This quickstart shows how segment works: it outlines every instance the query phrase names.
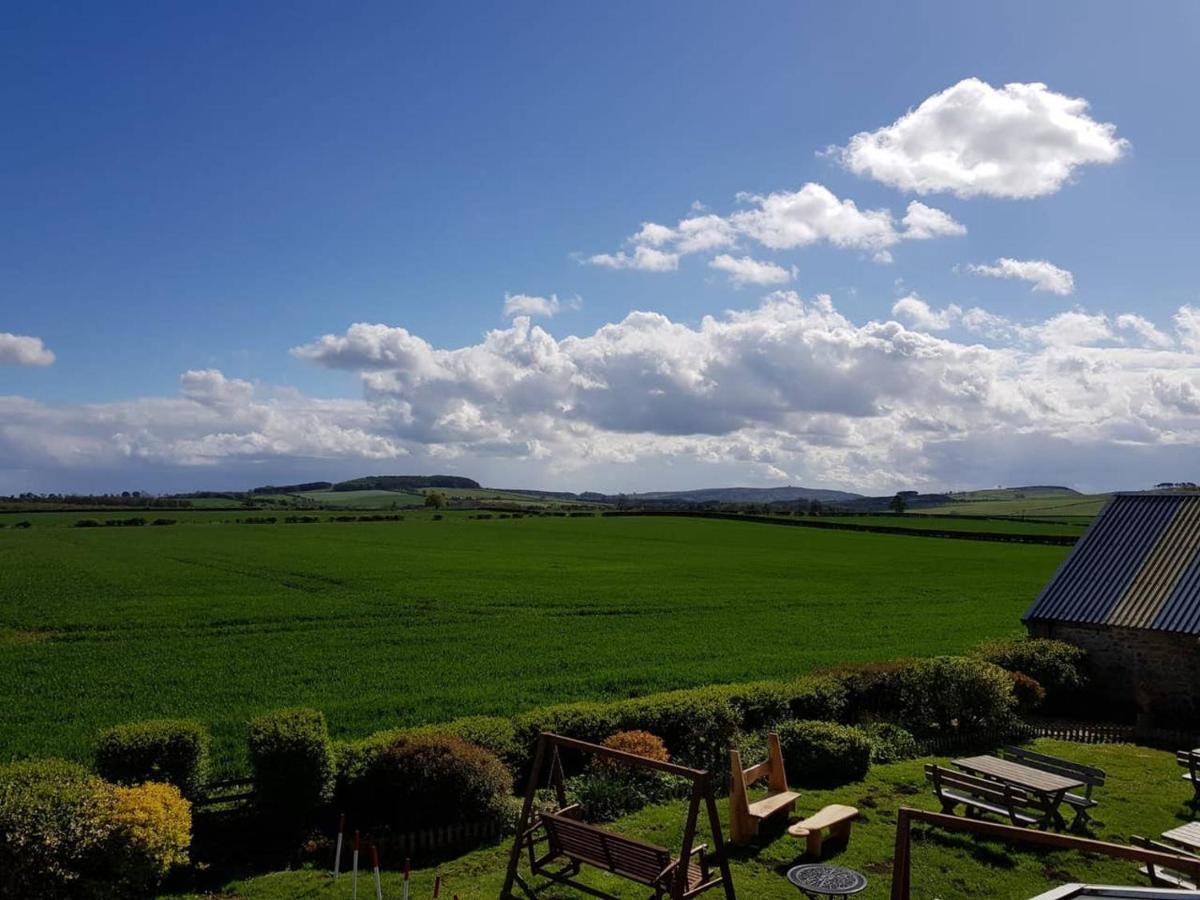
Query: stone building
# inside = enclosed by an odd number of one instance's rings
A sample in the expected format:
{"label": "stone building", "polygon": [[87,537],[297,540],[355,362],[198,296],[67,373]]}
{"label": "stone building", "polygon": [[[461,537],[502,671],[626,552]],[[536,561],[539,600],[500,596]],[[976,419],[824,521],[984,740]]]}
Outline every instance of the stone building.
{"label": "stone building", "polygon": [[1095,686],[1104,693],[1114,714],[1133,712],[1161,727],[1200,722],[1200,493],[1163,493],[1159,494],[1118,494],[1110,501],[1023,617],[1030,635],[1065,640],[1089,651]]}

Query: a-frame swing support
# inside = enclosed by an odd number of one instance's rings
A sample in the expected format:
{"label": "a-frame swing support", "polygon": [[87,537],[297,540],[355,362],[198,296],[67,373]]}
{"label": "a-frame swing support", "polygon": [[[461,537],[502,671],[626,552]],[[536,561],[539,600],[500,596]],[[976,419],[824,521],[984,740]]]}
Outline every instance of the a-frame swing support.
{"label": "a-frame swing support", "polygon": [[[500,896],[501,900],[517,900],[512,888],[519,882],[527,893],[532,893],[518,872],[522,850],[531,831],[535,796],[548,755],[550,764],[549,781],[553,786],[560,809],[565,805],[566,799],[564,774],[559,753],[560,747],[619,761],[631,766],[655,770],[690,779],[692,788],[681,848],[668,896],[672,900],[685,900],[720,884],[724,888],[725,900],[736,900],[722,831],[709,772],[651,759],[560,735],[545,732],[540,735],[526,789],[516,835],[510,854],[505,881]],[[718,876],[690,889],[688,885],[688,865],[693,852],[702,804],[705,808],[711,832],[711,858],[719,872]],[[602,894],[586,889],[590,893]]]}

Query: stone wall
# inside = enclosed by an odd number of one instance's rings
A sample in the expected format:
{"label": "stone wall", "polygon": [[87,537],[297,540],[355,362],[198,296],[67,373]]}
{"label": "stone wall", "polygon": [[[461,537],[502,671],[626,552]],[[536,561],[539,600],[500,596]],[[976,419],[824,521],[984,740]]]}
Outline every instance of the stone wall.
{"label": "stone wall", "polygon": [[1200,724],[1200,640],[1197,636],[1141,629],[1071,623],[1031,622],[1028,627],[1032,636],[1054,638],[1074,644],[1088,651],[1092,671],[1093,687],[1112,703],[1113,718],[1132,713],[1139,713],[1160,727]]}

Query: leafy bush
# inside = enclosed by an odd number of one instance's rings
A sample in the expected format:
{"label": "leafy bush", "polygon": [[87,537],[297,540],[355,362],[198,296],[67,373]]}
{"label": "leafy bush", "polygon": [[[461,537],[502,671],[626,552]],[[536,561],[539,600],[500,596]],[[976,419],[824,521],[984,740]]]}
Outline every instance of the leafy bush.
{"label": "leafy bush", "polygon": [[177,520],[166,518],[155,518],[150,524],[153,526],[171,526],[176,524]]}
{"label": "leafy bush", "polygon": [[1067,711],[1087,685],[1087,651],[1072,644],[1051,639],[1025,638],[1027,639],[985,642],[977,648],[976,655],[1011,672],[1023,672],[1045,689],[1048,709],[1055,712]]}
{"label": "leafy bush", "polygon": [[650,695],[621,702],[615,705],[617,727],[611,730],[642,730],[660,736],[674,760],[691,767],[720,771],[727,765],[727,752],[736,737],[739,723],[738,714],[722,692],[709,688],[702,688]]}
{"label": "leafy bush", "polygon": [[335,780],[335,761],[326,721],[322,713],[308,709],[288,709],[270,713],[251,721],[249,729],[249,749],[257,802],[262,809],[283,816],[307,817],[331,799]]}
{"label": "leafy bush", "polygon": [[[517,716],[514,720],[515,738],[524,758],[531,760],[534,753],[539,735],[544,731],[598,744],[607,736],[620,729],[615,705],[595,702],[580,702],[536,709]],[[581,755],[563,749],[560,758],[568,774],[579,772],[585,761]]]}
{"label": "leafy bush", "polygon": [[895,710],[899,706],[900,682],[904,672],[914,664],[914,660],[903,659],[875,662],[835,668],[823,674],[827,677],[836,680],[843,691],[842,721],[858,721],[868,716]]}
{"label": "leafy bush", "polygon": [[345,771],[341,799],[356,820],[368,825],[389,827],[402,832],[469,822],[504,822],[510,814],[513,775],[493,753],[460,739],[442,734],[409,734],[359,747],[351,767]]}
{"label": "leafy bush", "polygon": [[204,726],[197,722],[188,720],[152,720],[116,726],[99,734],[96,750],[96,767],[101,777],[119,784],[136,784],[149,781],[164,782],[174,785],[187,797],[196,798],[207,776],[210,737]]}
{"label": "leafy bush", "polygon": [[117,870],[119,883],[130,893],[139,896],[149,892],[167,876],[174,867],[187,864],[191,833],[190,805],[174,785],[149,782],[135,787],[112,787],[106,822],[112,829],[109,861]]}
{"label": "leafy bush", "polygon": [[0,898],[28,900],[141,896],[151,891],[174,866],[186,862],[191,829],[190,808],[177,789],[170,785],[148,784],[132,788],[119,788],[86,773],[81,767],[59,760],[43,760],[0,766]]}
{"label": "leafy bush", "polygon": [[916,758],[921,755],[919,746],[911,733],[905,729],[893,723],[878,721],[864,724],[858,727],[866,734],[871,746],[871,763],[887,763]]}
{"label": "leafy bush", "polygon": [[[659,762],[668,762],[670,757],[666,747],[662,739],[646,731],[622,731],[609,736],[601,742],[602,746]],[[647,772],[652,770],[644,770],[628,765],[621,761],[595,755],[589,762],[589,768],[594,772],[606,774],[616,774],[628,772]]]}
{"label": "leafy bush", "polygon": [[1013,684],[1013,690],[1018,710],[1023,713],[1033,712],[1041,707],[1045,701],[1047,695],[1045,689],[1034,679],[1022,671],[1008,672]]}
{"label": "leafy bush", "polygon": [[80,519],[75,522],[73,527],[82,528],[92,528],[101,527],[101,523],[97,520],[93,519]]}
{"label": "leafy bush", "polygon": [[1016,702],[1011,677],[1000,667],[980,659],[964,657],[937,657],[916,662],[900,673],[898,711],[900,722],[917,736],[952,733],[972,734],[990,730],[1003,730],[1013,725]]}
{"label": "leafy bush", "polygon": [[872,745],[866,733],[856,727],[821,721],[800,720],[783,724],[778,730],[785,765],[790,781],[808,787],[832,787],[863,779],[870,769]]}

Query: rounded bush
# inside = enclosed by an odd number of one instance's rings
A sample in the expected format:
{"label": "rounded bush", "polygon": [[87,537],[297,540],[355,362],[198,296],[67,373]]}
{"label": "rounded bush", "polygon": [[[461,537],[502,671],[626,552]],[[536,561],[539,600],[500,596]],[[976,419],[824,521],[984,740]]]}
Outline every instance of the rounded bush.
{"label": "rounded bush", "polygon": [[[601,742],[602,746],[659,762],[668,762],[670,757],[665,744],[660,737],[645,731],[623,731],[612,734]],[[629,772],[647,772],[652,771],[636,769],[620,761],[595,755],[589,762],[589,768],[594,772],[610,775],[619,775]]]}
{"label": "rounded bush", "polygon": [[1047,693],[1039,682],[1023,672],[1013,671],[1009,673],[1013,684],[1013,688],[1018,710],[1023,713],[1029,713],[1041,708],[1046,699]]}
{"label": "rounded bush", "polygon": [[782,752],[790,781],[806,787],[831,787],[859,780],[865,777],[870,768],[872,745],[867,735],[857,727],[819,721],[801,720],[782,724],[778,730]]}
{"label": "rounded bush", "polygon": [[867,736],[871,746],[871,763],[888,763],[915,758],[921,755],[918,744],[911,733],[898,725],[887,722],[871,722],[859,726]]}
{"label": "rounded bush", "polygon": [[739,719],[737,713],[722,691],[706,688],[651,695],[615,704],[617,727],[611,730],[641,730],[660,736],[673,759],[685,765],[715,771],[722,771],[728,762],[728,749],[733,743],[738,731]]}
{"label": "rounded bush", "polygon": [[1033,679],[1045,690],[1048,709],[1055,712],[1067,712],[1087,685],[1087,651],[1072,644],[1052,639],[1027,638],[1023,639],[985,642],[977,648],[976,655],[1011,672],[1021,672]]}
{"label": "rounded bush", "polygon": [[493,753],[460,739],[440,734],[401,735],[392,741],[367,748],[357,760],[354,769],[346,772],[343,799],[350,814],[365,825],[388,827],[402,833],[462,823],[504,822],[509,814],[513,780],[511,773]]}
{"label": "rounded bush", "polygon": [[974,734],[986,731],[1007,729],[1013,725],[1016,702],[1011,678],[1003,668],[977,658],[959,657],[937,657],[917,661],[900,673],[898,711],[901,724],[918,736],[953,733]]}
{"label": "rounded bush", "polygon": [[149,781],[164,782],[174,785],[187,797],[197,797],[207,777],[210,740],[208,732],[202,724],[189,720],[152,720],[116,726],[100,733],[95,754],[97,772],[105,779],[120,784],[130,785]]}
{"label": "rounded bush", "polygon": [[249,751],[258,806],[265,811],[283,816],[308,817],[331,799],[335,781],[335,761],[325,716],[318,711],[307,709],[288,709],[270,713],[253,720],[249,727]]}
{"label": "rounded bush", "polygon": [[186,862],[191,830],[190,806],[174,786],[150,783],[132,788],[114,786],[85,772],[81,767],[59,760],[42,760],[0,766],[0,898],[30,900],[65,900],[146,896],[173,867]]}

